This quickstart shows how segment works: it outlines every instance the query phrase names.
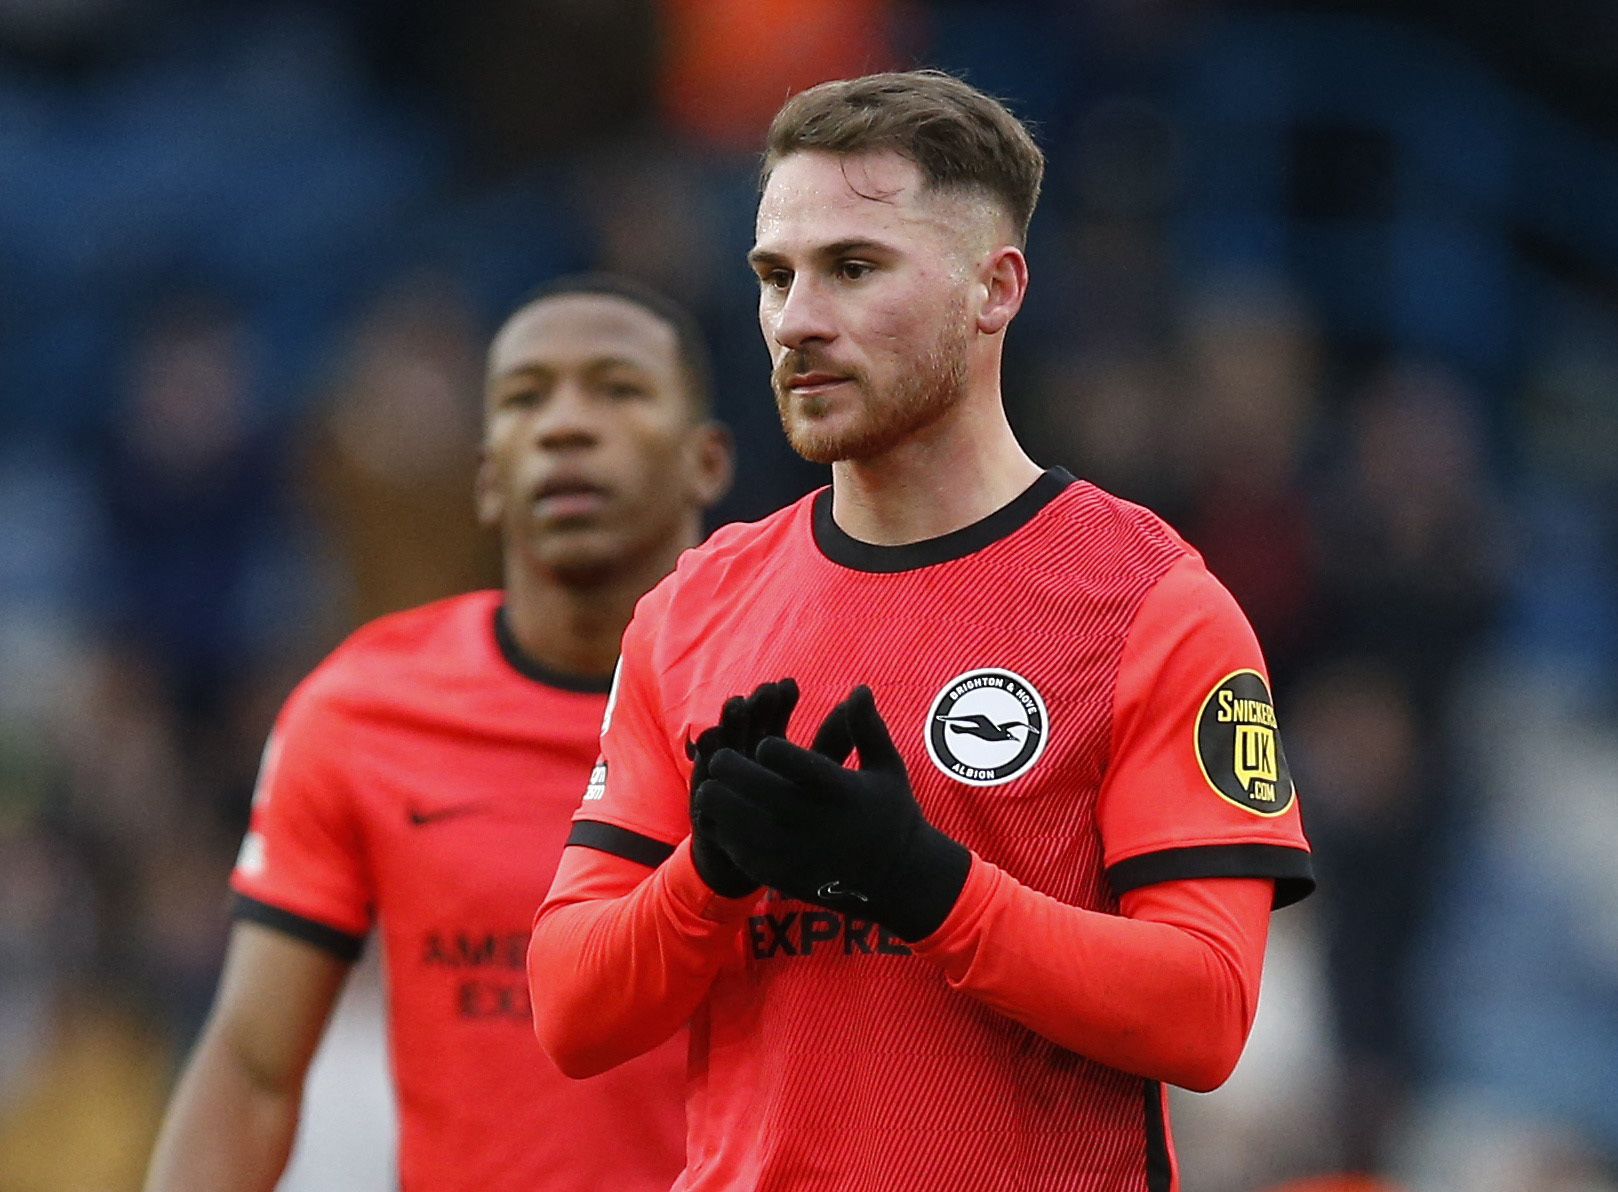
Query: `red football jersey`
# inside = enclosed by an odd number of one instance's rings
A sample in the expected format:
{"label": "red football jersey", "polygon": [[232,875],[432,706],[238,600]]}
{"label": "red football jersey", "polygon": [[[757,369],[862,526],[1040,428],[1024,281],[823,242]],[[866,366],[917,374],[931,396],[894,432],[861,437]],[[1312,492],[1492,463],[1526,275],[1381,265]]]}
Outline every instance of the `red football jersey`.
{"label": "red football jersey", "polygon": [[603,1188],[665,1192],[684,1162],[684,1040],[675,1040],[602,1077],[576,1083],[558,1073],[533,1036],[524,963],[530,922],[556,870],[570,819],[595,761],[607,686],[547,674],[519,652],[505,627],[499,593],[484,591],[383,618],[358,631],[314,671],[288,699],[267,746],[250,825],[232,880],[237,914],[351,958],[379,919],[389,1008],[389,1047],[399,1106],[401,1184],[409,1190],[593,1192]]}
{"label": "red football jersey", "polygon": [[[929,821],[1017,882],[1067,905],[1116,915],[1121,894],[1157,883],[1223,877],[1274,879],[1277,905],[1305,895],[1314,882],[1259,649],[1244,617],[1190,548],[1151,513],[1052,470],[1003,510],[954,534],[902,547],[859,544],[834,524],[827,489],[756,525],[724,528],[643,601],[627,634],[603,740],[603,765],[576,814],[571,843],[656,865],[688,834],[689,743],[715,720],[724,699],[786,675],[804,692],[789,735],[804,744],[831,706],[859,682],[871,685]],[[765,892],[692,1020],[691,1162],[677,1189],[1070,1189],[1076,1192],[1165,1192],[1176,1183],[1160,1086],[1067,1050],[951,984],[938,936],[912,947],[873,925]]]}

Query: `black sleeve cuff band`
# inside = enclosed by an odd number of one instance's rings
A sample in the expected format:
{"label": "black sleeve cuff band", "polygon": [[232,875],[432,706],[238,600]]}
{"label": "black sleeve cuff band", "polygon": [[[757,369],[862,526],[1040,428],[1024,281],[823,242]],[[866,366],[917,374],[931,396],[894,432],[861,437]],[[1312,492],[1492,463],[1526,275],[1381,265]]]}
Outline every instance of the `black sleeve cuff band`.
{"label": "black sleeve cuff band", "polygon": [[351,934],[238,893],[233,896],[231,916],[234,920],[253,922],[270,928],[326,951],[347,962],[354,962],[364,949],[364,937]]}
{"label": "black sleeve cuff band", "polygon": [[1314,890],[1316,884],[1310,854],[1304,850],[1288,846],[1256,844],[1198,846],[1165,850],[1134,857],[1109,867],[1106,872],[1115,894],[1119,896],[1131,890],[1166,881],[1222,877],[1245,878],[1269,878],[1275,881],[1273,908],[1278,909],[1301,900]]}
{"label": "black sleeve cuff band", "polygon": [[566,841],[566,845],[588,847],[653,868],[659,866],[673,854],[675,846],[618,826],[598,821],[582,820],[575,822]]}

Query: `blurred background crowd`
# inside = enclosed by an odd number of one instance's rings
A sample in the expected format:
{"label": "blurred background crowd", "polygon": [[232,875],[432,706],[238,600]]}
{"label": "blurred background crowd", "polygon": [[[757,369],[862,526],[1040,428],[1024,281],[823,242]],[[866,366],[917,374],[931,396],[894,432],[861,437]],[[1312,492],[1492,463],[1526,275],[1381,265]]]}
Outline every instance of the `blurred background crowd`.
{"label": "blurred background crowd", "polygon": [[[718,407],[740,439],[739,480],[719,519],[758,517],[824,480],[780,439],[747,269],[759,131],[787,92],[823,79],[922,63],[958,70],[1033,121],[1051,164],[1030,247],[1032,293],[1009,339],[1007,402],[1031,452],[1158,511],[1194,543],[1247,610],[1267,651],[1322,884],[1314,900],[1277,916],[1255,1040],[1227,1089],[1175,1105],[1186,1192],[1250,1192],[1325,1172],[1359,1172],[1412,1192],[1610,1192],[1618,1187],[1618,94],[1618,9],[1605,0],[1419,0],[1292,4],[1157,0],[231,0],[12,0],[0,5],[0,1192],[119,1192],[137,1187],[164,1096],[208,1006],[225,936],[225,888],[266,730],[291,684],[362,619],[499,579],[493,546],[473,529],[471,498],[485,336],[526,290],[561,272],[597,266],[645,277],[699,310],[717,359]],[[301,1187],[360,1188],[335,1159]],[[344,1045],[374,1057],[380,1040],[362,1029]]]}

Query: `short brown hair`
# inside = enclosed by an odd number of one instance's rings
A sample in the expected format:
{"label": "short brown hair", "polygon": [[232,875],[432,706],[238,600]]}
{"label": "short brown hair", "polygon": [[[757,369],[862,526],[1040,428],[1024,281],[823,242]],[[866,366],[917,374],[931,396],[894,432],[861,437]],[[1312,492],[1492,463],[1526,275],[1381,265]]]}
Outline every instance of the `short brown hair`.
{"label": "short brown hair", "polygon": [[767,134],[760,181],[766,181],[780,160],[794,152],[816,150],[842,155],[894,151],[916,163],[928,188],[979,190],[1002,204],[1023,244],[1044,176],[1044,156],[1025,126],[1001,102],[944,71],[929,69],[875,74],[819,84],[792,96],[776,115]]}

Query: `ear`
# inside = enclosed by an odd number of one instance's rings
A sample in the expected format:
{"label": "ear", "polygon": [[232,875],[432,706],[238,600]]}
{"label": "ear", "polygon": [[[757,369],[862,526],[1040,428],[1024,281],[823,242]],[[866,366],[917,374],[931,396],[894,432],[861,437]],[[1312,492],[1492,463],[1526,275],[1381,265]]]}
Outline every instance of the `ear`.
{"label": "ear", "polygon": [[691,492],[699,507],[705,509],[717,503],[730,490],[734,473],[734,444],[732,435],[727,425],[710,419],[693,428],[689,445],[690,454],[688,461]]}
{"label": "ear", "polygon": [[1021,250],[1012,245],[1002,245],[992,251],[985,260],[980,275],[983,296],[977,312],[976,324],[979,332],[993,336],[1003,331],[1020,309],[1027,289],[1028,273],[1026,260]]}
{"label": "ear", "polygon": [[486,446],[480,444],[478,465],[474,480],[474,505],[479,525],[489,529],[500,526],[504,512],[502,495],[498,488],[495,465]]}

